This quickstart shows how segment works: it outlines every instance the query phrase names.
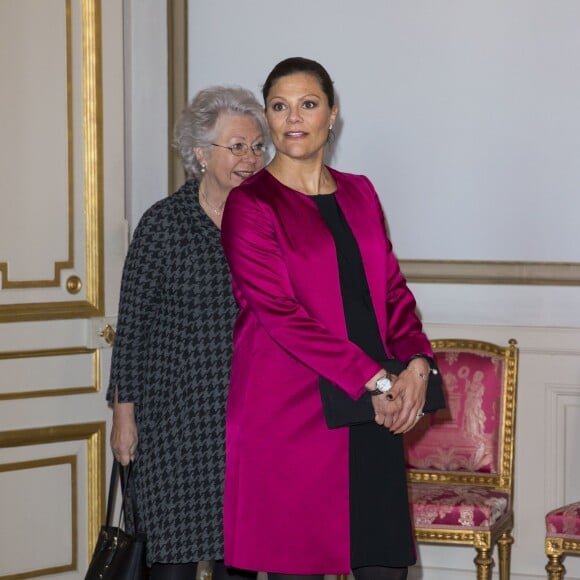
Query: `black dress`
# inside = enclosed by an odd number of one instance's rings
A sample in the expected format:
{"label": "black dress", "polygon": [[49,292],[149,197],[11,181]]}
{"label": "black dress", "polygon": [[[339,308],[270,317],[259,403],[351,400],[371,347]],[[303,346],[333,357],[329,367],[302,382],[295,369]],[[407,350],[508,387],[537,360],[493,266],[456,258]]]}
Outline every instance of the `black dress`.
{"label": "black dress", "polygon": [[[414,564],[416,560],[408,501],[406,474],[402,435],[394,435],[383,426],[378,426],[374,421],[350,426],[350,480],[351,568],[366,566],[404,567]],[[334,195],[330,194],[313,197],[334,238],[336,247],[345,318],[349,339],[377,361],[387,358],[379,330],[358,245]]]}

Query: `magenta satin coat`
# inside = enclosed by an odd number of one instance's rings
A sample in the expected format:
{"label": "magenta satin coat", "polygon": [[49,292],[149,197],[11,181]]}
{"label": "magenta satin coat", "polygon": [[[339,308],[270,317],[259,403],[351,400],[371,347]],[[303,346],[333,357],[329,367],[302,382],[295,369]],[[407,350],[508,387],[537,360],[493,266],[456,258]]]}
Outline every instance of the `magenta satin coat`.
{"label": "magenta satin coat", "polygon": [[[329,430],[324,422],[318,385],[320,374],[338,385],[354,399],[364,393],[364,384],[382,368],[347,339],[334,240],[312,198],[282,185],[264,169],[230,192],[222,223],[222,241],[232,272],[234,292],[241,309],[234,331],[234,350],[226,422],[225,547],[226,564],[245,569],[297,574],[346,573],[350,570],[348,428]],[[388,353],[404,360],[417,353],[431,354],[430,346],[415,312],[416,303],[402,275],[386,234],[384,219],[378,196],[368,178],[331,170],[337,185],[336,198],[358,242],[378,322]],[[368,481],[369,494],[380,492],[381,482]]]}

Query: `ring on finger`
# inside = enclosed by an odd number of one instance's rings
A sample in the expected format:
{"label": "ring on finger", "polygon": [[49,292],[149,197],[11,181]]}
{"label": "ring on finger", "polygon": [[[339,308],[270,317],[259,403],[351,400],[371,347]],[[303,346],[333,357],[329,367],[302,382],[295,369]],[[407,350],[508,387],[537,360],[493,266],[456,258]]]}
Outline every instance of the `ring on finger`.
{"label": "ring on finger", "polygon": [[425,414],[424,412],[421,412],[417,414],[416,417],[418,419],[422,418]]}

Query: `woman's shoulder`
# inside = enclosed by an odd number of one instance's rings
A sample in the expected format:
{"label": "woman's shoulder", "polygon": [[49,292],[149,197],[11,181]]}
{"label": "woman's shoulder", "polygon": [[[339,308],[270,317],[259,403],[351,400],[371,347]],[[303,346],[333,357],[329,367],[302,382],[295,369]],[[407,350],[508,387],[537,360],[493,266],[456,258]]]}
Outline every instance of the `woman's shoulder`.
{"label": "woman's shoulder", "polygon": [[[239,185],[233,188],[230,194],[236,192],[251,192],[262,191],[267,185],[270,179],[270,175],[266,168],[263,168],[258,171],[246,179]],[[240,195],[240,193],[236,193],[236,195]]]}
{"label": "woman's shoulder", "polygon": [[338,191],[343,195],[349,194],[358,196],[363,195],[371,197],[375,197],[377,194],[373,184],[367,176],[360,174],[342,172],[329,167],[329,170],[333,176],[337,184]]}
{"label": "woman's shoulder", "polygon": [[350,185],[361,185],[368,186],[372,187],[370,180],[367,176],[360,174],[349,173],[337,170],[329,166],[328,169],[333,176],[335,180],[339,183]]}
{"label": "woman's shoulder", "polygon": [[180,221],[191,216],[192,207],[197,207],[197,182],[194,180],[189,180],[173,194],[157,201],[146,210],[140,220],[137,229],[141,229],[153,226],[157,227],[168,222],[173,223]]}
{"label": "woman's shoulder", "polygon": [[274,184],[273,179],[265,168],[262,169],[246,179],[239,185],[233,188],[228,196],[227,204],[240,203],[254,203],[263,200],[267,201],[272,195],[272,188]]}

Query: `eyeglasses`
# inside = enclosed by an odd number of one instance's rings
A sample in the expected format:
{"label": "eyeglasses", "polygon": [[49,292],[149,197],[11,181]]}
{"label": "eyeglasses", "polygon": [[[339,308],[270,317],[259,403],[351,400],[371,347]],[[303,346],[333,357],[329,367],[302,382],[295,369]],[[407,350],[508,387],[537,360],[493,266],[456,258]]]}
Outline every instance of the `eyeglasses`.
{"label": "eyeglasses", "polygon": [[240,142],[234,144],[230,146],[225,146],[215,143],[211,145],[222,148],[229,149],[232,154],[239,157],[245,156],[248,152],[249,149],[251,149],[254,155],[258,157],[262,156],[266,152],[266,147],[263,143],[259,143],[255,145],[249,146],[245,143]]}

